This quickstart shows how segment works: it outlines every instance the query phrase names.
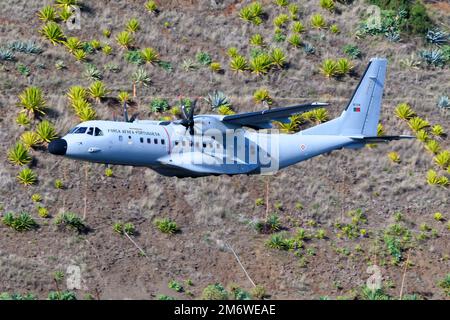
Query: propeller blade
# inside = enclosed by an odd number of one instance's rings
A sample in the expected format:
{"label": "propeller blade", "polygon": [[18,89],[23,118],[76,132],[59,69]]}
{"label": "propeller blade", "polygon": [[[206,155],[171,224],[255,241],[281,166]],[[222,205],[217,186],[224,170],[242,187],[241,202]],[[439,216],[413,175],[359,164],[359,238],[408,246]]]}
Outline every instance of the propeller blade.
{"label": "propeller blade", "polygon": [[125,101],[124,103],[123,108],[124,121],[127,122],[129,122],[127,109],[127,105]]}
{"label": "propeller blade", "polygon": [[129,121],[130,122],[134,122],[137,118],[139,116],[139,112],[137,112],[133,114]]}

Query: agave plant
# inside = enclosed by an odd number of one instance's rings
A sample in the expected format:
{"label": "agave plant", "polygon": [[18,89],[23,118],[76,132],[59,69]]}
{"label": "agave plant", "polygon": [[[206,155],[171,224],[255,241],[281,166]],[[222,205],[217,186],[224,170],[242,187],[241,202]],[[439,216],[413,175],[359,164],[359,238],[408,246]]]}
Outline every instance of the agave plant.
{"label": "agave plant", "polygon": [[321,73],[327,77],[328,78],[334,77],[337,73],[338,75],[338,68],[337,64],[334,60],[330,59],[325,59],[322,63],[322,65],[320,69]]}
{"label": "agave plant", "polygon": [[289,0],[275,0],[275,2],[274,0],[275,4],[281,7],[285,7],[289,5]]}
{"label": "agave plant", "polygon": [[71,102],[72,102],[79,99],[86,99],[87,95],[87,93],[86,89],[80,86],[72,86],[69,90],[67,94],[68,97]]}
{"label": "agave plant", "polygon": [[309,111],[310,114],[309,119],[309,120],[314,122],[317,124],[319,124],[328,121],[329,117],[328,110],[324,108],[319,108]]}
{"label": "agave plant", "polygon": [[56,4],[60,7],[68,7],[78,5],[79,0],[55,0]]}
{"label": "agave plant", "polygon": [[435,49],[437,50],[424,50],[420,51],[419,55],[422,60],[426,63],[431,66],[437,67],[442,66],[445,64],[445,60],[443,54],[441,50]]}
{"label": "agave plant", "polygon": [[130,95],[129,93],[125,91],[120,91],[118,95],[118,99],[121,104],[128,103],[130,100]]}
{"label": "agave plant", "polygon": [[22,107],[27,111],[28,115],[32,114],[34,116],[41,114],[45,114],[44,109],[45,111],[46,103],[42,91],[40,88],[32,86],[26,89],[19,95],[20,105]]}
{"label": "agave plant", "polygon": [[421,130],[419,130],[416,134],[416,136],[419,141],[426,142],[428,139],[428,134],[425,129],[424,131],[423,129]]}
{"label": "agave plant", "polygon": [[414,117],[415,117],[416,114],[415,113],[407,103],[401,103],[396,107],[395,111],[395,115],[399,118],[403,120],[407,121]]}
{"label": "agave plant", "polygon": [[339,34],[340,33],[340,29],[338,25],[334,24],[330,26],[330,31],[335,34]]}
{"label": "agave plant", "polygon": [[35,147],[41,143],[40,138],[38,134],[34,132],[30,131],[26,131],[21,135],[20,139],[22,143],[27,149],[28,150]]}
{"label": "agave plant", "polygon": [[49,121],[45,120],[41,122],[36,126],[36,132],[40,138],[41,141],[47,143],[51,142],[53,140],[57,137],[56,131],[54,127]]}
{"label": "agave plant", "polygon": [[289,116],[289,121],[287,123],[281,122],[277,122],[278,125],[283,133],[294,133],[298,131],[299,129],[299,127],[302,122],[302,116],[300,115],[294,115],[290,117]]}
{"label": "agave plant", "polygon": [[427,172],[427,174],[426,179],[428,184],[431,185],[439,185],[441,181],[441,180],[436,171],[431,169]]}
{"label": "agave plant", "polygon": [[230,69],[236,72],[242,72],[248,69],[248,63],[245,57],[240,55],[235,55],[237,56],[233,57],[230,63]]}
{"label": "agave plant", "polygon": [[63,33],[63,32],[58,24],[52,21],[50,21],[45,24],[40,31],[41,34],[51,42],[55,46],[64,41],[65,37]]}
{"label": "agave plant", "polygon": [[270,58],[272,62],[272,64],[278,67],[279,68],[283,68],[285,64],[286,60],[286,56],[282,49],[278,48],[275,48],[271,50],[270,54]]}
{"label": "agave plant", "polygon": [[222,106],[229,106],[231,105],[229,100],[227,96],[221,91],[214,91],[212,94],[208,94],[208,96],[205,100],[211,107],[212,109],[216,109]]}
{"label": "agave plant", "polygon": [[438,125],[434,125],[431,129],[431,133],[435,136],[439,137],[444,135],[445,134],[444,131],[443,127],[441,125],[437,124]]}
{"label": "agave plant", "polygon": [[182,68],[187,72],[194,70],[198,68],[197,64],[191,59],[184,59],[182,63]]}
{"label": "agave plant", "polygon": [[355,45],[351,44],[348,44],[343,47],[343,52],[352,59],[356,59],[361,57],[361,52],[359,48]]}
{"label": "agave plant", "polygon": [[227,54],[230,58],[234,58],[239,55],[238,49],[235,47],[230,47],[229,49],[228,47]]}
{"label": "agave plant", "polygon": [[430,141],[426,142],[425,148],[429,151],[434,154],[438,154],[440,152],[441,148],[439,144],[436,140],[428,140]]}
{"label": "agave plant", "polygon": [[273,101],[271,96],[270,95],[268,90],[264,88],[260,89],[259,89],[254,92],[253,97],[255,101],[255,102],[259,103],[261,102],[265,102],[269,104],[272,104]]}
{"label": "agave plant", "polygon": [[59,12],[59,17],[63,22],[67,22],[72,16],[73,15],[73,11],[71,7],[67,6],[65,6],[61,8]]}
{"label": "agave plant", "polygon": [[414,54],[410,54],[412,55],[409,57],[404,58],[399,61],[401,66],[402,66],[405,68],[415,69],[419,69],[419,67],[421,63],[422,62],[418,60]]}
{"label": "agave plant", "polygon": [[134,33],[140,29],[140,25],[139,21],[135,18],[131,18],[127,23],[126,27],[128,32]]}
{"label": "agave plant", "polygon": [[289,20],[289,16],[285,14],[280,14],[274,18],[273,23],[275,27],[281,28],[285,26]]}
{"label": "agave plant", "polygon": [[16,123],[22,126],[26,127],[30,124],[30,120],[26,113],[20,112],[17,117],[16,119]]}
{"label": "agave plant", "polygon": [[73,54],[76,60],[78,61],[82,61],[86,60],[87,55],[85,51],[81,49],[77,49],[79,50],[75,50]]}
{"label": "agave plant", "polygon": [[69,52],[73,54],[74,54],[75,51],[80,50],[83,48],[83,43],[76,37],[69,37],[65,42],[64,40],[64,45],[67,47]]}
{"label": "agave plant", "polygon": [[147,86],[150,85],[151,81],[151,80],[148,74],[145,69],[141,68],[139,68],[132,74],[133,90],[133,97],[136,97],[136,86],[139,85]]}
{"label": "agave plant", "polygon": [[429,30],[426,35],[426,41],[430,43],[439,46],[445,45],[449,40],[449,35],[444,31],[437,29],[433,29],[435,30]]}
{"label": "agave plant", "polygon": [[334,0],[320,0],[320,4],[321,8],[325,9],[329,11],[333,11],[335,9],[335,5]]}
{"label": "agave plant", "polygon": [[14,61],[15,59],[14,52],[8,49],[4,49],[0,48],[0,61]]}
{"label": "agave plant", "polygon": [[158,9],[158,7],[155,1],[154,0],[150,0],[145,3],[145,8],[146,8],[148,12],[153,13],[157,13]]}
{"label": "agave plant", "polygon": [[38,13],[38,15],[39,19],[45,22],[55,21],[56,19],[56,11],[52,6],[48,5],[46,6],[44,6]]}
{"label": "agave plant", "polygon": [[110,55],[112,52],[112,47],[109,45],[104,45],[102,48],[102,52],[106,55]]}
{"label": "agave plant", "polygon": [[22,166],[28,163],[32,160],[30,156],[28,154],[27,148],[21,143],[17,143],[14,147],[9,150],[8,151],[8,159],[13,165],[17,165]]}
{"label": "agave plant", "polygon": [[85,121],[95,120],[96,118],[96,112],[92,107],[88,106],[80,106],[82,107],[78,107],[76,113],[80,120],[80,121],[84,122]]}
{"label": "agave plant", "polygon": [[41,47],[37,45],[34,41],[24,41],[26,42],[20,41],[14,41],[10,43],[9,42],[8,47],[9,49],[16,52],[20,52],[30,54],[39,54],[43,51]]}
{"label": "agave plant", "polygon": [[83,98],[79,98],[73,100],[71,105],[75,112],[76,113],[78,114],[79,111],[84,108],[91,108],[91,104],[85,99]]}
{"label": "agave plant", "polygon": [[261,34],[254,34],[250,39],[249,43],[254,46],[263,46],[264,44],[264,40]]}
{"label": "agave plant", "polygon": [[444,150],[436,155],[433,160],[439,166],[444,169],[450,165],[450,151],[446,150]]}
{"label": "agave plant", "polygon": [[262,15],[264,14],[262,5],[258,2],[254,2],[242,8],[239,13],[239,17],[243,20],[247,22],[250,22],[256,25],[258,25],[262,23]]}
{"label": "agave plant", "polygon": [[297,48],[299,48],[301,45],[301,38],[298,34],[294,34],[289,37],[288,42],[293,46]]}
{"label": "agave plant", "polygon": [[430,126],[428,122],[425,120],[419,117],[412,117],[408,122],[408,124],[410,127],[414,132],[418,132],[418,131],[429,127]]}
{"label": "agave plant", "polygon": [[340,58],[336,63],[336,70],[337,74],[342,76],[347,74],[351,72],[351,71],[354,67],[351,62],[348,59],[344,58]]}
{"label": "agave plant", "polygon": [[316,29],[321,29],[326,28],[326,22],[324,18],[321,14],[315,14],[311,16],[310,21],[312,27]]}
{"label": "agave plant", "polygon": [[219,73],[223,70],[221,64],[218,62],[213,62],[210,64],[210,68],[212,72]]}
{"label": "agave plant", "polygon": [[159,55],[157,51],[155,49],[151,48],[146,48],[141,51],[141,53],[142,59],[147,63],[154,64],[158,62],[159,60]]}
{"label": "agave plant", "polygon": [[134,39],[130,32],[124,31],[122,32],[121,32],[117,35],[116,40],[119,45],[124,48],[127,49],[133,45]]}
{"label": "agave plant", "polygon": [[301,21],[297,21],[292,24],[292,31],[296,33],[303,33],[305,30],[305,28]]}
{"label": "agave plant", "polygon": [[231,109],[231,107],[229,106],[221,106],[216,109],[218,113],[218,114],[223,115],[231,115],[236,113]]}
{"label": "agave plant", "polygon": [[304,52],[307,54],[314,54],[315,52],[315,47],[312,45],[308,43],[305,43],[303,47]]}
{"label": "agave plant", "polygon": [[260,54],[250,60],[250,68],[254,74],[259,75],[266,74],[269,70],[272,63],[273,62],[270,56],[266,54]]}
{"label": "agave plant", "polygon": [[37,179],[37,175],[29,168],[23,168],[19,173],[17,177],[20,183],[26,186],[34,185],[36,183]]}
{"label": "agave plant", "polygon": [[86,68],[84,73],[85,77],[89,79],[90,80],[101,80],[103,77],[101,72],[95,65],[91,64],[86,64]]}
{"label": "agave plant", "polygon": [[450,109],[450,100],[448,96],[441,95],[443,96],[440,96],[438,101],[437,106],[441,109]]}
{"label": "agave plant", "polygon": [[89,88],[88,91],[91,97],[97,101],[98,102],[100,102],[102,98],[106,98],[105,97],[108,93],[108,91],[106,87],[103,82],[98,80],[99,81],[95,81]]}

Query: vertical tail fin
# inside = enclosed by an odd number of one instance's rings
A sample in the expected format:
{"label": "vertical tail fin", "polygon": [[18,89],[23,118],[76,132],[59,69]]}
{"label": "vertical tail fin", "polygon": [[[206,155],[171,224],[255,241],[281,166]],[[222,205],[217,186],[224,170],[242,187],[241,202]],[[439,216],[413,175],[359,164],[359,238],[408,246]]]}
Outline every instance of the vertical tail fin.
{"label": "vertical tail fin", "polygon": [[328,122],[308,129],[301,132],[301,134],[314,135],[334,135],[357,136],[377,136],[377,127],[379,120],[383,92],[387,66],[387,60],[382,58],[372,58],[349,102],[346,108],[341,115],[341,116]]}

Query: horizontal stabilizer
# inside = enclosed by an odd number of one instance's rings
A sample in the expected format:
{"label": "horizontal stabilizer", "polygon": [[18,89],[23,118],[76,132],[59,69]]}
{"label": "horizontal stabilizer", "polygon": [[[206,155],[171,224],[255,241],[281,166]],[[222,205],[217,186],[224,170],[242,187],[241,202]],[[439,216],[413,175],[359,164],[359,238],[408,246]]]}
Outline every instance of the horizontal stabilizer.
{"label": "horizontal stabilizer", "polygon": [[349,138],[365,143],[378,143],[389,142],[394,140],[409,139],[413,139],[417,138],[414,136],[404,135],[401,135],[397,136],[350,136]]}

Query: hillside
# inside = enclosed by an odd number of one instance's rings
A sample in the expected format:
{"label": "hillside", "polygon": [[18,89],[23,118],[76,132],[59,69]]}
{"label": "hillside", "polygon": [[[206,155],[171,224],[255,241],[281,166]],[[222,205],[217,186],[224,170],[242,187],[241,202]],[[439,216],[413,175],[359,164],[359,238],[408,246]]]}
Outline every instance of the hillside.
{"label": "hillside", "polygon": [[[74,51],[86,55],[79,60],[61,43],[54,45],[39,33],[44,23],[37,14],[46,5],[54,5],[54,1],[18,0],[0,6],[0,57],[8,50],[14,57],[0,59],[0,214],[28,212],[39,226],[22,233],[0,222],[0,293],[29,293],[46,300],[50,291],[71,290],[80,299],[156,299],[164,295],[177,298],[199,299],[207,285],[220,283],[229,291],[251,292],[253,288],[229,247],[233,248],[251,278],[272,299],[355,299],[373,298],[365,289],[369,266],[378,265],[381,271],[382,289],[377,294],[399,299],[400,292],[410,298],[448,299],[450,264],[450,196],[448,183],[427,184],[427,173],[433,169],[440,177],[450,177],[450,160],[440,166],[432,159],[436,156],[424,147],[433,140],[440,144],[439,152],[450,149],[449,136],[433,134],[432,126],[439,124],[445,133],[450,131],[449,108],[437,107],[441,97],[450,95],[450,68],[449,45],[428,43],[424,34],[410,33],[390,27],[389,36],[358,32],[361,23],[367,16],[368,1],[336,1],[334,11],[321,8],[320,1],[292,0],[288,3],[298,5],[298,13],[293,14],[290,7],[276,5],[275,1],[261,0],[263,11],[260,25],[240,19],[238,12],[251,1],[223,0],[156,1],[157,13],[147,12],[144,0],[122,1],[81,1],[81,29],[70,30],[64,22],[57,22],[66,38],[75,37],[85,44]],[[268,89],[273,107],[312,101],[330,102],[329,119],[337,116],[344,109],[370,57],[386,57],[389,62],[381,120],[385,134],[415,134],[407,122],[396,117],[395,108],[406,102],[419,117],[428,121],[426,142],[415,140],[399,141],[359,150],[343,150],[320,156],[285,169],[272,176],[227,176],[183,179],[162,177],[149,169],[113,166],[111,178],[105,175],[105,166],[68,160],[47,153],[45,142],[27,151],[33,160],[22,167],[8,161],[8,153],[27,131],[35,131],[42,121],[49,120],[60,137],[81,121],[67,97],[68,90],[74,86],[90,87],[99,73],[108,93],[98,101],[88,99],[99,120],[121,117],[121,105],[117,97],[122,90],[130,93],[130,115],[139,111],[139,119],[173,119],[179,97],[206,97],[216,90],[224,92],[236,113],[263,109],[264,105],[253,98],[257,89]],[[250,71],[236,72],[230,69],[229,50],[232,46],[249,61],[273,47],[281,48],[286,55],[282,67],[269,67],[266,74],[256,75]],[[21,109],[19,95],[32,85],[41,88],[46,102],[45,115],[29,116],[30,124],[21,125],[16,121]],[[450,30],[450,7],[446,1],[425,1],[426,12],[435,26],[448,34]],[[321,70],[323,60],[346,58],[355,67],[341,75],[325,76]],[[55,220],[62,212],[72,212],[81,217],[87,228],[81,232],[56,225]],[[127,48],[120,47],[116,39],[133,17],[139,21],[139,29],[131,33],[135,41]],[[272,233],[255,231],[255,222],[267,219],[267,213],[278,217],[281,230]],[[176,222],[180,231],[171,235],[160,232],[154,225],[155,219],[170,218]],[[112,230],[116,222],[131,222],[137,231],[130,239]],[[39,50],[31,54],[8,48],[15,41],[34,41]],[[81,269],[81,284],[74,289],[66,288],[70,265]],[[18,172],[28,166],[37,176],[37,181],[28,187],[17,180]],[[136,52],[145,48],[154,48],[160,57],[152,63],[145,63]],[[422,49],[442,52],[441,62],[434,65],[421,58]],[[133,74],[144,69],[151,81],[137,82],[133,98]],[[295,20],[304,25],[297,48],[292,37]],[[315,13],[323,16],[327,27],[313,28],[310,19]],[[205,100],[200,100],[198,113],[214,112]],[[171,279],[185,287],[180,293],[168,287]],[[282,240],[295,239],[296,245],[285,251]],[[359,49],[360,54],[343,53],[347,44]],[[256,34],[262,35],[263,45],[248,42]],[[273,20],[281,14],[288,16],[274,29]],[[162,111],[157,103],[167,99],[170,109]],[[387,156],[391,152],[397,152],[401,160],[395,163]],[[48,208],[48,217],[39,216],[38,207]],[[266,242],[280,240],[279,249],[271,248]],[[95,50],[92,40],[98,40],[100,47]],[[216,71],[209,62],[221,63]],[[270,207],[266,211],[266,190]]]}

